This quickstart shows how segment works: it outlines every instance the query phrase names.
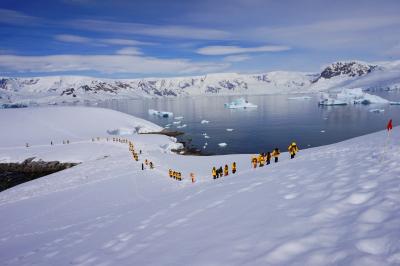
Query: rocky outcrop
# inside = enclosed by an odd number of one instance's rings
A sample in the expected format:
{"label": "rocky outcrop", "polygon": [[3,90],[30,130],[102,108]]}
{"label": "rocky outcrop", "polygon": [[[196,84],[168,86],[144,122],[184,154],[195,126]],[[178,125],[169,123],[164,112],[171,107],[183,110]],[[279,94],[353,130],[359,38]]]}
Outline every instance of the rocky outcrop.
{"label": "rocky outcrop", "polygon": [[47,162],[40,160],[34,161],[35,157],[26,159],[23,163],[0,163],[0,191],[7,189],[25,182],[33,180],[38,178],[44,176],[75,166],[78,163],[62,163],[58,161],[53,161]]}

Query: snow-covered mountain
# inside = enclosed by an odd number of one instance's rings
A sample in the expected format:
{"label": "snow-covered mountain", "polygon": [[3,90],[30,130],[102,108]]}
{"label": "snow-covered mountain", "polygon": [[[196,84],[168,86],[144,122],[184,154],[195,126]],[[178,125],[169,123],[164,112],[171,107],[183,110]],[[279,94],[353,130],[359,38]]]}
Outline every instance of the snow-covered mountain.
{"label": "snow-covered mountain", "polygon": [[245,74],[227,73],[209,74],[202,76],[167,78],[121,79],[104,79],[74,76],[59,76],[24,78],[0,78],[0,103],[32,103],[47,104],[69,102],[99,101],[109,99],[123,99],[147,97],[171,97],[205,95],[240,95],[269,94],[306,93],[324,91],[341,88],[361,87],[365,89],[400,89],[400,61],[390,62],[384,62],[372,64],[363,62],[349,61],[347,62],[337,62],[325,67],[320,73],[287,72],[278,71],[261,74]]}

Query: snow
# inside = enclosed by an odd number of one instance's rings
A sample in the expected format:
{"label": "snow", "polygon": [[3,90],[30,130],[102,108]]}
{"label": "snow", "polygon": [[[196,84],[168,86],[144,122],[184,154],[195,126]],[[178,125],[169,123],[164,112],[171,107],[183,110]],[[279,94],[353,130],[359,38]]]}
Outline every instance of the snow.
{"label": "snow", "polygon": [[[105,79],[89,77],[65,76],[10,78],[5,77],[0,79],[0,104],[43,105],[64,105],[68,104],[95,105],[99,102],[114,99],[136,99],[162,97],[181,97],[205,95],[230,95],[234,96],[274,94],[306,94],[337,91],[344,89],[362,88],[366,90],[400,90],[400,61],[391,62],[377,62],[373,63],[359,62],[351,66],[350,69],[353,75],[342,73],[328,79],[320,78],[322,73],[313,73],[277,71],[255,74],[217,73],[198,76],[163,78],[117,79]],[[309,96],[298,96],[291,100],[306,100]],[[342,66],[352,62],[337,62]],[[371,72],[364,72],[372,66],[375,66]],[[363,74],[359,77],[360,70]]]}
{"label": "snow", "polygon": [[250,103],[246,100],[243,98],[239,98],[229,103],[226,103],[224,104],[225,108],[232,109],[240,109],[253,108],[257,108],[257,105]]}
{"label": "snow", "polygon": [[[287,153],[282,153],[278,163],[252,170],[250,163],[251,154],[215,156],[182,156],[166,152],[162,145],[174,145],[174,139],[161,135],[134,135],[125,136],[144,151],[138,162],[133,161],[126,144],[107,142],[107,130],[133,128],[138,124],[145,126],[147,130],[160,128],[150,123],[118,112],[96,108],[55,108],[31,108],[0,110],[0,120],[8,125],[0,131],[0,157],[10,161],[20,161],[33,155],[45,160],[80,161],[78,166],[20,185],[0,193],[0,256],[3,265],[263,265],[395,265],[400,263],[400,244],[398,240],[400,204],[399,192],[400,160],[400,127],[395,127],[389,136],[386,130],[331,145],[303,150],[291,161]],[[230,166],[234,160],[237,164],[238,173],[214,180],[211,176],[211,167]],[[170,179],[167,175],[169,168],[182,172],[184,180],[180,182]],[[144,158],[153,161],[156,169],[140,170]],[[196,184],[189,180],[190,172],[196,173]],[[68,145],[59,144],[61,139],[74,140]],[[91,137],[102,137],[99,141],[91,142]],[[57,145],[49,145],[50,139],[57,140]],[[23,147],[25,142],[33,143],[30,148]]]}

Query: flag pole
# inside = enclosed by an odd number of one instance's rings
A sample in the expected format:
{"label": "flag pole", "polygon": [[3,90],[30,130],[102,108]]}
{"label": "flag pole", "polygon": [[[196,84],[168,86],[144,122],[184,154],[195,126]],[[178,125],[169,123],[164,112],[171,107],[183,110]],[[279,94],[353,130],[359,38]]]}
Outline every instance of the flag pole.
{"label": "flag pole", "polygon": [[386,151],[388,143],[390,140],[390,134],[393,127],[392,124],[392,119],[390,119],[388,123],[386,128],[388,133],[387,134],[386,139],[384,145],[384,147],[380,162],[382,162],[384,158]]}

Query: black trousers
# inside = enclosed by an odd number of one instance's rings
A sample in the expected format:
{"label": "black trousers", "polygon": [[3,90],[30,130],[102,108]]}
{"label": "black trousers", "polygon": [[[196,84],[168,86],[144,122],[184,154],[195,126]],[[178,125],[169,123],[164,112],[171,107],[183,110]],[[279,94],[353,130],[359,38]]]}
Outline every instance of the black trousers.
{"label": "black trousers", "polygon": [[279,162],[278,161],[278,157],[275,157],[275,163]]}

